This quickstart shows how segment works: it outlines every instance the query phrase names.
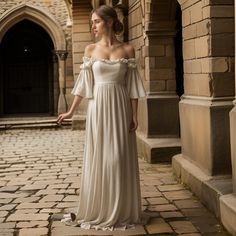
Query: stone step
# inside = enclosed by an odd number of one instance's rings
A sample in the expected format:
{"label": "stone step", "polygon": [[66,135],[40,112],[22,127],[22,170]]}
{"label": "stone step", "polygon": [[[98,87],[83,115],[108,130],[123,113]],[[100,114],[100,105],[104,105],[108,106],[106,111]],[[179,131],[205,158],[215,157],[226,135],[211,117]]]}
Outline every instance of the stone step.
{"label": "stone step", "polygon": [[153,163],[170,162],[173,156],[180,153],[181,151],[181,145],[180,138],[147,138],[142,135],[138,133],[137,134],[137,135],[138,152],[142,159],[143,159],[149,163]]}
{"label": "stone step", "polygon": [[[19,118],[1,118],[0,121],[0,130],[12,129],[33,128],[54,128],[61,127],[61,125],[59,125],[56,123],[57,117],[23,117]],[[71,127],[72,121],[72,119],[67,119],[62,122],[62,126],[65,127]]]}

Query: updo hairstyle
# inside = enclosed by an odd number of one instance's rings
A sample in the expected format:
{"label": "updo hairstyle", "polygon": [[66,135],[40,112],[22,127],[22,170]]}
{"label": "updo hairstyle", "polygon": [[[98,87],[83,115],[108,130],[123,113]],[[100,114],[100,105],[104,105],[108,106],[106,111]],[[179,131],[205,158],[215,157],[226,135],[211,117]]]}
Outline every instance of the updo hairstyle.
{"label": "updo hairstyle", "polygon": [[112,28],[115,34],[120,34],[123,30],[123,25],[119,19],[118,18],[116,11],[111,7],[107,5],[102,5],[92,11],[91,14],[95,13],[102,19],[103,19],[107,24],[109,20],[113,20],[113,23]]}

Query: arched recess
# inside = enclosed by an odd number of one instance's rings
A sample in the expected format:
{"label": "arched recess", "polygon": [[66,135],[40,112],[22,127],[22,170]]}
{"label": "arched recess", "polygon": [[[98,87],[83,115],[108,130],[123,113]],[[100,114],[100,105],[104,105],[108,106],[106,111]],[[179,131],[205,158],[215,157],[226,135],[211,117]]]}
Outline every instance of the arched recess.
{"label": "arched recess", "polygon": [[47,31],[47,32],[50,36],[53,42],[55,50],[66,50],[66,40],[65,35],[61,28],[61,27],[53,18],[49,13],[39,7],[35,7],[27,4],[20,4],[20,5],[5,12],[0,18],[0,41],[1,41],[5,33],[15,24],[19,22],[24,19],[27,19],[39,25]]}
{"label": "arched recess", "polygon": [[[66,38],[61,26],[54,18],[51,14],[44,9],[27,4],[20,4],[15,7],[5,12],[1,15],[0,20],[0,43],[8,30],[13,26],[19,22],[23,20],[28,20],[40,26],[47,32],[51,39],[53,43],[56,57],[55,58],[55,62],[58,56],[58,64],[56,62],[54,68],[55,71],[54,76],[54,83],[59,87],[55,93],[54,102],[55,106],[54,111],[60,113],[64,112],[66,109],[66,102],[64,93],[65,89],[65,62],[67,54],[67,47]],[[59,92],[59,98],[55,95]],[[58,66],[58,71],[55,70]]]}

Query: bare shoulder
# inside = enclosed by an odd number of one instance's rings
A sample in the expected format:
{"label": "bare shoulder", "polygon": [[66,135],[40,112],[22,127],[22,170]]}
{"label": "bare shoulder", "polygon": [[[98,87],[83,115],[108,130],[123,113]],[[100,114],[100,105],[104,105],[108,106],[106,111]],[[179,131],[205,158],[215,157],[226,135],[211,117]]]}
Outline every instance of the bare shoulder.
{"label": "bare shoulder", "polygon": [[95,42],[94,44],[90,44],[85,47],[84,56],[89,57],[91,57],[92,53],[94,50],[96,46]]}
{"label": "bare shoulder", "polygon": [[123,47],[126,53],[128,58],[134,58],[135,56],[135,52],[134,48],[131,44],[127,44],[127,43],[123,45]]}

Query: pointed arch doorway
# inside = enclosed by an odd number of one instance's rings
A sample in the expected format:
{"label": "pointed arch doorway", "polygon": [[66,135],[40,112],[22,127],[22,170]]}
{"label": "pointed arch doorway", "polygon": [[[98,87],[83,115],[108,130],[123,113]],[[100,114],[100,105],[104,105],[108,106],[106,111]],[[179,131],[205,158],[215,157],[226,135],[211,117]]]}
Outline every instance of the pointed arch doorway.
{"label": "pointed arch doorway", "polygon": [[1,93],[0,116],[21,116],[44,115],[53,115],[53,55],[54,45],[48,33],[39,25],[29,20],[24,19],[13,26],[6,32],[0,44],[1,86]]}

